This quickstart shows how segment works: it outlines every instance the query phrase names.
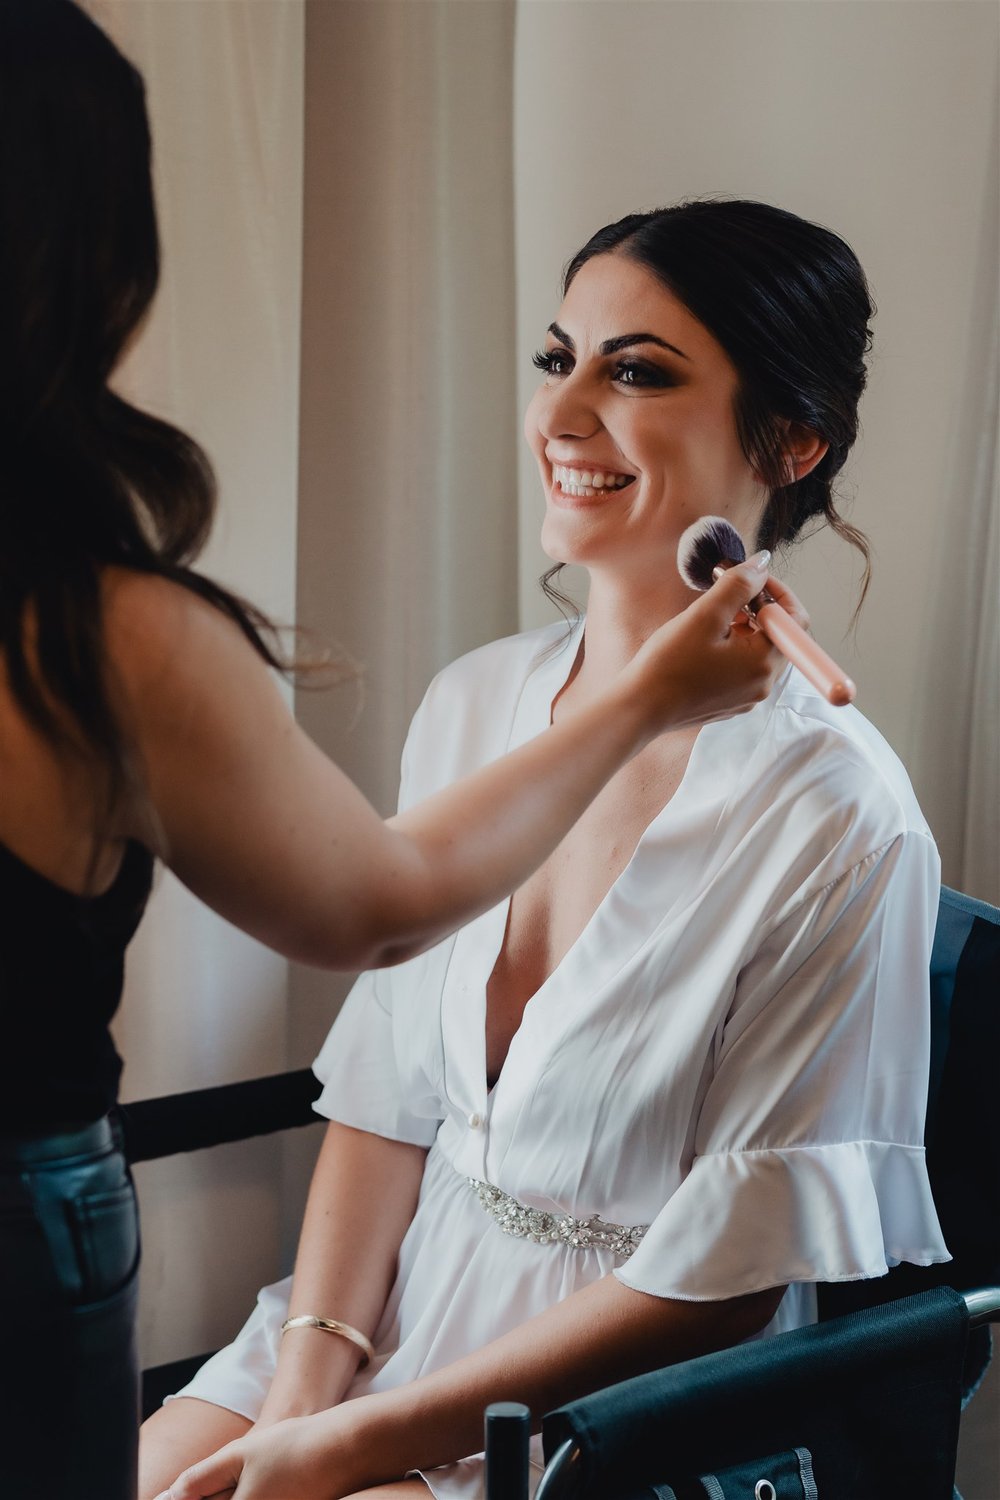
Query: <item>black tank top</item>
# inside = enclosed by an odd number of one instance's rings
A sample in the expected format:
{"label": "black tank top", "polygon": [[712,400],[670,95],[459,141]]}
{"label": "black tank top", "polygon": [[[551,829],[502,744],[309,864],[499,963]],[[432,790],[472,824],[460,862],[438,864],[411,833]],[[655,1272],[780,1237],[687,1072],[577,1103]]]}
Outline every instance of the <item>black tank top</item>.
{"label": "black tank top", "polygon": [[115,1103],[122,1064],[108,1030],[122,992],[124,951],[141,918],[151,886],[153,859],[144,846],[129,842],[116,878],[108,890],[94,899],[76,896],[48,880],[0,844],[0,1136],[35,1133],[99,1119]]}

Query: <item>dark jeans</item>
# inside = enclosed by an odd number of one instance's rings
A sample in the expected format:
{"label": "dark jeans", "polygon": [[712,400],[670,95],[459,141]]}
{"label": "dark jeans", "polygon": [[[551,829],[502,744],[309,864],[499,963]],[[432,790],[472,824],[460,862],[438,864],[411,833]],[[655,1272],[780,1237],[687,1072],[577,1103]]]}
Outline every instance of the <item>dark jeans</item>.
{"label": "dark jeans", "polygon": [[0,1139],[0,1494],[4,1500],[135,1500],[138,1380],[134,1333],[139,1247],[137,1211],[130,1174],[109,1121],[103,1120],[79,1130],[25,1140]]}

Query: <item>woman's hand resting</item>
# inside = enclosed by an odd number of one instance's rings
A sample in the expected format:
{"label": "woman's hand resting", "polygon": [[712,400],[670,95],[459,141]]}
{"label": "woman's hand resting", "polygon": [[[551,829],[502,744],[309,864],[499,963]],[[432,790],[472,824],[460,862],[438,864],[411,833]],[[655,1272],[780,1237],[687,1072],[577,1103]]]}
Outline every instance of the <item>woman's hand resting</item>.
{"label": "woman's hand resting", "polygon": [[156,1500],[203,1500],[207,1497],[230,1500],[331,1500],[350,1494],[372,1482],[358,1458],[353,1407],[360,1409],[364,1398],[318,1415],[285,1419],[264,1427],[255,1427],[244,1437],[226,1445],[215,1454],[185,1470]]}

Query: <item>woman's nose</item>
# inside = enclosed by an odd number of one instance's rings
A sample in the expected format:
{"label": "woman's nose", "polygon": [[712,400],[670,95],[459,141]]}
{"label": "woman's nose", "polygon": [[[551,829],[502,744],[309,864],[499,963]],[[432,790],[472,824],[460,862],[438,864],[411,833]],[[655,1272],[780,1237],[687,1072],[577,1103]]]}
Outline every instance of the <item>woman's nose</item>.
{"label": "woman's nose", "polygon": [[600,417],[592,395],[584,383],[570,375],[540,391],[539,429],[547,439],[571,437],[578,438],[592,436],[600,426]]}

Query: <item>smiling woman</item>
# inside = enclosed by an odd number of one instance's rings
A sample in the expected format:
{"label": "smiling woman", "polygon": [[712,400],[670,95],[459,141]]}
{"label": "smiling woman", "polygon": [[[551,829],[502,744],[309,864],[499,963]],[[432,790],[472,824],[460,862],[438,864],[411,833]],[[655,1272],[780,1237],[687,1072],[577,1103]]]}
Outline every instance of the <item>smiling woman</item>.
{"label": "smiling woman", "polygon": [[[526,1400],[535,1413],[639,1371],[813,1319],[815,1282],[880,1276],[891,1262],[947,1259],[925,1174],[922,1139],[928,1047],[927,968],[937,893],[937,855],[903,769],[877,733],[852,708],[832,708],[791,668],[746,715],[675,727],[618,773],[543,866],[506,900],[412,962],[359,980],[315,1064],[330,1125],[314,1176],[293,1279],[264,1289],[242,1333],[146,1426],[143,1495],[188,1500],[231,1490],[256,1500],[431,1492],[441,1500],[480,1500],[482,1408],[492,1400]],[[664,615],[680,614],[691,595],[676,570],[677,541],[692,519],[721,513],[748,535],[788,541],[811,513],[833,514],[829,487],[855,432],[871,309],[861,267],[837,236],[763,204],[707,203],[627,219],[600,232],[570,264],[563,302],[538,358],[544,377],[525,418],[546,501],[543,540],[553,560],[582,562],[591,576],[587,619],[496,642],[452,664],[431,683],[404,750],[401,808],[588,707]]]}
{"label": "smiling woman", "polygon": [[[535,363],[548,377],[526,413],[526,431],[550,501],[542,545],[558,561],[586,563],[580,532],[553,512],[573,511],[588,485],[560,480],[554,469],[626,473],[640,480],[622,523],[623,541],[634,540],[646,566],[671,569],[683,526],[716,509],[759,546],[773,548],[791,542],[810,518],[818,517],[859,550],[865,560],[864,597],[870,556],[864,535],[837,513],[831,486],[857,435],[857,408],[865,383],[873,304],[857,257],[838,235],[771,206],[752,202],[702,200],[628,217],[599,230],[570,261],[564,277],[564,304]],[[809,263],[827,295],[813,296],[802,266]],[[659,526],[644,518],[652,507],[660,513]]]}
{"label": "smiling woman", "polygon": [[[634,587],[645,577],[659,589],[673,572],[679,537],[688,524],[722,505],[740,532],[756,536],[769,493],[742,450],[733,415],[740,380],[720,344],[649,269],[621,254],[602,254],[587,262],[571,282],[542,359],[547,376],[528,408],[525,431],[537,459],[548,502],[541,543],[552,557],[604,570],[627,568]],[[595,469],[622,477],[613,495],[586,482]],[[607,336],[622,325],[627,329],[656,330]],[[577,477],[567,485],[555,470]]]}

